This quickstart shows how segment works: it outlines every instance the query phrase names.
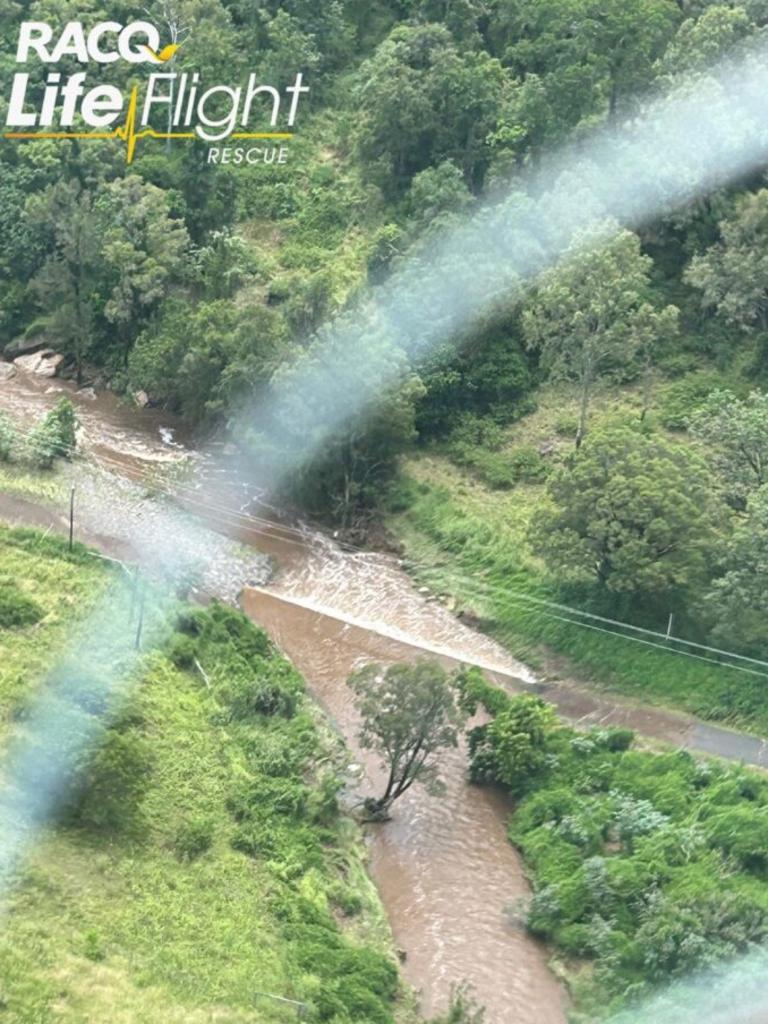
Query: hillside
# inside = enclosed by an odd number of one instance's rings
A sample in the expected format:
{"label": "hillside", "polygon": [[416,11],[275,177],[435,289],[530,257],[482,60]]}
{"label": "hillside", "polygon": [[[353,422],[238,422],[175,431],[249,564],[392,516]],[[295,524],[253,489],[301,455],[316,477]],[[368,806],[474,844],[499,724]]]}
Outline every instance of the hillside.
{"label": "hillside", "polygon": [[[345,755],[305,695],[300,677],[241,614],[215,603],[207,610],[178,608],[178,631],[162,651],[147,654],[140,663],[128,702],[116,708],[98,733],[99,747],[83,765],[56,824],[39,835],[13,892],[2,893],[9,912],[0,946],[0,986],[6,1016],[13,1021],[197,1021],[268,1022],[295,1019],[296,1012],[258,992],[304,1001],[318,1020],[391,1022],[398,990],[397,972],[378,898],[366,874],[359,832],[337,808],[337,770]],[[65,544],[29,530],[1,529],[0,565],[3,660],[0,675],[4,748],[25,725],[25,710],[76,624],[109,585],[110,570],[80,549],[68,556]],[[207,684],[194,664],[204,666]]]}

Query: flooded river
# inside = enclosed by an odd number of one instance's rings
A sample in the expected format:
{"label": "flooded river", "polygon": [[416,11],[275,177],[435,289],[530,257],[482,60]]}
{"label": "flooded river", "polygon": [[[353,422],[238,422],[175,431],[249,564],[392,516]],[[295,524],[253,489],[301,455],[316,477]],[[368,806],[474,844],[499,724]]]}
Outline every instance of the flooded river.
{"label": "flooded river", "polygon": [[[203,461],[197,484],[183,484],[180,491],[187,506],[211,526],[271,556],[277,572],[269,585],[246,588],[241,599],[247,613],[267,630],[305,676],[315,696],[337,724],[366,773],[362,790],[374,793],[380,769],[356,744],[357,723],[346,680],[352,670],[370,661],[389,662],[431,656],[448,665],[474,663],[511,691],[531,689],[546,695],[571,722],[627,724],[653,738],[766,764],[762,742],[659,709],[621,704],[566,683],[539,684],[532,673],[491,640],[458,621],[444,605],[417,591],[392,556],[344,549],[323,534],[258,521],[243,514],[249,495],[210,476]],[[563,988],[547,968],[545,951],[514,923],[507,911],[530,892],[521,863],[504,832],[509,807],[498,793],[466,785],[466,753],[458,749],[444,760],[445,798],[433,799],[416,786],[396,804],[392,823],[370,827],[372,869],[398,946],[405,952],[404,974],[422,994],[422,1008],[428,1016],[444,1008],[452,984],[467,980],[487,1009],[487,1024],[563,1024],[568,1006]],[[169,417],[155,411],[127,409],[110,394],[73,396],[83,428],[84,447],[111,472],[145,481],[150,468],[179,459],[186,449]],[[62,382],[41,381],[21,374],[0,384],[0,407],[27,424],[72,388]],[[24,502],[7,501],[5,516],[25,520]]]}
{"label": "flooded river", "polygon": [[[393,822],[370,827],[371,865],[398,946],[405,952],[404,975],[422,994],[422,1008],[427,1015],[443,1010],[452,985],[467,980],[486,1007],[488,1024],[561,1024],[565,1020],[566,994],[546,965],[546,952],[509,919],[507,910],[530,891],[518,855],[505,837],[505,822],[510,809],[499,794],[466,785],[466,752],[456,750],[444,763],[445,798],[435,799],[415,787],[397,803]],[[206,484],[193,494],[185,489],[189,506],[214,526],[270,555],[277,571],[270,586],[249,589],[242,595],[243,608],[266,628],[307,679],[314,695],[341,729],[355,757],[366,768],[363,791],[374,791],[379,767],[359,750],[356,740],[357,723],[345,679],[354,668],[372,660],[390,662],[433,655],[449,665],[467,661],[516,679],[521,687],[534,682],[530,673],[490,640],[458,622],[441,604],[424,599],[391,556],[343,550],[322,534],[308,530],[302,535],[278,526],[261,528],[240,517],[229,486],[226,499]],[[75,400],[85,448],[108,469],[145,480],[148,468],[177,459],[182,451],[172,419],[153,410],[130,409],[109,394],[78,394],[62,381],[41,381],[22,373],[0,385],[0,408],[29,425],[66,392]],[[24,518],[18,502],[6,506],[11,518]],[[225,500],[231,513],[217,511]]]}

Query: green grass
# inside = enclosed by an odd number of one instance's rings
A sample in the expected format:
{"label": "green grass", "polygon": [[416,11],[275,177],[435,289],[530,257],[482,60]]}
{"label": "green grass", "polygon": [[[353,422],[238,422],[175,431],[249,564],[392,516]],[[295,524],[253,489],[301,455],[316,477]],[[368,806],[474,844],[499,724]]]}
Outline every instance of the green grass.
{"label": "green grass", "polygon": [[30,500],[34,500],[50,504],[61,503],[67,495],[66,481],[55,470],[42,472],[33,470],[18,464],[0,463],[0,493],[5,493]]}
{"label": "green grass", "polygon": [[[129,702],[105,734],[104,752],[120,736],[139,757],[114,766],[94,754],[85,790],[72,799],[61,822],[38,840],[12,893],[0,947],[0,993],[4,1020],[11,1022],[142,1022],[278,1022],[296,1019],[295,1012],[255,993],[262,992],[303,1000],[315,1009],[309,1019],[349,1024],[363,1019],[382,1022],[410,1018],[409,998],[399,990],[389,935],[377,894],[365,871],[363,847],[356,826],[337,811],[334,793],[337,766],[345,762],[343,751],[303,692],[302,680],[241,613],[215,606],[184,613],[167,651],[145,655]],[[110,574],[81,548],[70,558],[60,542],[31,532],[4,529],[0,535],[0,576],[9,575],[46,613],[37,625],[1,631],[0,695],[5,743],[16,727],[10,713],[35,690],[64,644],[68,629],[93,605]],[[110,819],[94,794],[105,792],[98,774],[110,769]],[[281,713],[262,713],[276,694],[284,696]],[[189,659],[202,663],[211,685],[204,681]],[[121,786],[130,772],[137,776],[122,796]]]}
{"label": "green grass", "polygon": [[[480,620],[482,627],[529,664],[603,688],[609,688],[641,700],[681,708],[699,716],[762,732],[768,730],[768,707],[762,678],[707,663],[558,620],[558,611],[535,604],[532,599],[579,604],[579,595],[566,596],[528,547],[526,536],[530,523],[546,498],[546,483],[516,485],[513,489],[493,490],[469,468],[455,466],[445,455],[435,451],[409,458],[389,499],[388,526],[403,545],[412,575],[435,592],[456,597],[459,606]],[[573,400],[561,387],[543,390],[538,411],[507,430],[504,451],[513,452],[517,446],[535,447],[546,441],[554,444],[554,465],[573,443],[556,435],[555,423],[572,412]],[[638,397],[635,389],[627,389],[602,402],[599,420],[636,414]]]}

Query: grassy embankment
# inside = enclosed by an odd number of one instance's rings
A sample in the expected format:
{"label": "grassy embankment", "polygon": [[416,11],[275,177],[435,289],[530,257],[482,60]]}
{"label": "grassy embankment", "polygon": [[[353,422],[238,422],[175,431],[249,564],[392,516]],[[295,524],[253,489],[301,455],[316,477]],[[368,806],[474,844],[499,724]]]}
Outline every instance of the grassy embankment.
{"label": "grassy embankment", "polygon": [[[414,577],[437,593],[455,596],[459,607],[475,612],[487,631],[536,668],[621,692],[638,699],[681,708],[694,714],[762,732],[768,730],[768,710],[762,678],[649,647],[590,628],[561,621],[557,610],[533,603],[531,598],[579,605],[578,594],[565,595],[530,549],[526,532],[546,498],[546,475],[572,448],[575,402],[567,388],[545,387],[538,394],[538,410],[505,429],[501,448],[491,451],[464,445],[417,453],[404,462],[401,476],[389,498],[388,526],[402,542]],[[711,389],[719,379],[713,373],[698,373],[660,389],[648,421],[653,428],[669,432],[668,424],[680,423],[699,393]],[[637,419],[642,401],[636,388],[606,390],[596,398],[592,424]],[[543,460],[538,451],[543,443],[555,447]],[[678,442],[686,436],[676,431]]]}
{"label": "grassy embankment", "polygon": [[[163,653],[148,654],[141,662],[128,703],[117,712],[56,825],[40,837],[13,890],[0,948],[0,992],[4,1020],[21,1022],[108,1021],[136,1024],[163,1021],[275,1022],[295,1019],[295,1012],[255,995],[263,991],[308,1002],[314,1020],[389,1022],[395,1013],[399,984],[380,903],[367,875],[358,832],[336,807],[336,768],[342,754],[305,695],[297,673],[240,613],[215,605],[211,610],[182,610],[174,638]],[[83,618],[106,586],[111,572],[80,548],[70,557],[58,539],[3,527],[0,531],[0,712],[5,745],[23,723],[23,707],[51,667],[76,621]],[[208,686],[194,667],[194,658],[205,668]],[[84,673],[98,676],[99,666],[90,665]]]}

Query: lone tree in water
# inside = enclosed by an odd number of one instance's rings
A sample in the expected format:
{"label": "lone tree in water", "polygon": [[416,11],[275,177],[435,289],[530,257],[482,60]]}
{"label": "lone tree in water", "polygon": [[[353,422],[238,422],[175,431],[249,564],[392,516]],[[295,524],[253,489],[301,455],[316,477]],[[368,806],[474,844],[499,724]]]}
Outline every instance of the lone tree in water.
{"label": "lone tree in water", "polygon": [[392,803],[417,782],[425,785],[431,794],[440,795],[443,789],[438,770],[439,751],[457,746],[459,733],[466,716],[457,705],[456,676],[448,674],[436,661],[419,661],[413,664],[398,664],[387,667],[371,664],[351,676],[348,682],[356,695],[362,723],[359,739],[363,747],[378,752],[388,776],[385,791],[379,799],[367,799],[365,806],[372,818],[385,821]]}

